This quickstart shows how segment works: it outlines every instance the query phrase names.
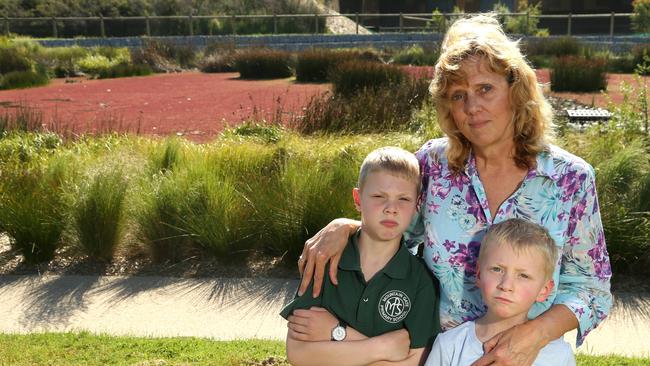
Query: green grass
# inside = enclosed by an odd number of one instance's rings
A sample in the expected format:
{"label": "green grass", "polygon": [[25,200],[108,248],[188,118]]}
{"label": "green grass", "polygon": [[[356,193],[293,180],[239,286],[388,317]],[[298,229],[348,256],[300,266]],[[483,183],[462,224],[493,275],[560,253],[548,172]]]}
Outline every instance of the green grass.
{"label": "green grass", "polygon": [[[5,365],[135,365],[259,365],[272,356],[284,360],[284,343],[277,341],[253,340],[227,342],[196,338],[150,338],[114,337],[103,335],[92,335],[88,333],[45,333],[47,334],[15,335],[0,334],[0,364]],[[271,364],[276,366],[289,364],[283,362]]]}
{"label": "green grass", "polygon": [[[218,341],[198,338],[152,338],[116,337],[83,333],[51,333],[24,335],[0,334],[0,364],[25,365],[151,365],[259,365],[267,364],[274,366],[287,366],[283,341],[259,340]],[[633,366],[650,365],[650,358],[631,358],[616,356],[595,356],[577,355],[577,366]]]}

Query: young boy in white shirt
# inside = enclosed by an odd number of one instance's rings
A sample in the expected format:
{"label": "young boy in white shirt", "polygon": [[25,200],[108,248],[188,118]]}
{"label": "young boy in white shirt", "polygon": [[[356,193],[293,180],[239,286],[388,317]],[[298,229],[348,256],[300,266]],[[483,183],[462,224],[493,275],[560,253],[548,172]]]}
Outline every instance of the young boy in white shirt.
{"label": "young boy in white shirt", "polygon": [[300,333],[300,324],[288,331],[286,348],[288,361],[295,366],[336,365],[422,365],[426,359],[427,351],[440,329],[436,300],[437,288],[429,271],[422,260],[410,254],[402,242],[402,235],[409,225],[417,208],[420,181],[419,164],[413,153],[398,148],[388,147],[375,150],[368,155],[361,166],[358,185],[353,191],[354,204],[361,215],[361,229],[349,239],[338,266],[338,285],[334,285],[327,276],[319,296],[314,298],[310,287],[302,296],[298,296],[282,310],[281,315],[286,318],[296,317],[296,312],[316,306],[325,309],[337,319],[330,325],[331,333],[313,341],[302,341],[291,336],[291,331]]}
{"label": "young boy in white shirt", "polygon": [[[512,327],[525,322],[529,311],[535,302],[545,300],[554,287],[552,276],[558,257],[558,251],[554,241],[547,231],[539,225],[522,219],[511,219],[491,226],[482,242],[478,259],[477,283],[487,310],[486,314],[474,321],[469,321],[455,328],[440,334],[435,341],[425,366],[466,366],[471,364],[483,355],[483,343],[499,333]],[[532,366],[575,366],[575,359],[570,345],[560,338],[551,342],[542,349]]]}

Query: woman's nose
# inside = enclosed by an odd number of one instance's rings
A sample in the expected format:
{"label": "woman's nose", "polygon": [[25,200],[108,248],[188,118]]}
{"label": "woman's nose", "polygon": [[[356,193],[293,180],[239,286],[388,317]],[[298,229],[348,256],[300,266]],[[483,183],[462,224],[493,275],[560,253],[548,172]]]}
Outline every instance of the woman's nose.
{"label": "woman's nose", "polygon": [[467,95],[466,98],[464,105],[464,112],[469,115],[471,115],[475,113],[480,108],[479,103],[476,97],[471,95]]}

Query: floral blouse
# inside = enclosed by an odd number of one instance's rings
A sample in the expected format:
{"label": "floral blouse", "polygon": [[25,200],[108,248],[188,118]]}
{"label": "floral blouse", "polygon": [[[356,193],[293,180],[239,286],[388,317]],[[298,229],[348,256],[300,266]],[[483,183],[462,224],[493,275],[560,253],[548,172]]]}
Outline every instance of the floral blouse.
{"label": "floral blouse", "polygon": [[536,167],[531,169],[518,189],[501,205],[496,213],[490,213],[485,192],[477,171],[473,154],[469,158],[464,172],[456,176],[450,172],[445,152],[447,139],[436,139],[426,143],[416,154],[420,162],[423,175],[423,188],[419,213],[405,234],[407,245],[415,252],[417,244],[424,243],[423,254],[426,264],[438,279],[441,286],[440,312],[442,329],[449,329],[483,315],[486,309],[476,284],[476,265],[481,240],[490,225],[515,217],[529,220],[543,225],[555,240],[561,254],[553,275],[556,286],[546,301],[535,303],[529,312],[529,318],[534,318],[555,304],[564,304],[574,313],[579,322],[577,344],[607,316],[612,303],[610,284],[611,270],[598,205],[593,168],[583,160],[555,146],[538,155]]}

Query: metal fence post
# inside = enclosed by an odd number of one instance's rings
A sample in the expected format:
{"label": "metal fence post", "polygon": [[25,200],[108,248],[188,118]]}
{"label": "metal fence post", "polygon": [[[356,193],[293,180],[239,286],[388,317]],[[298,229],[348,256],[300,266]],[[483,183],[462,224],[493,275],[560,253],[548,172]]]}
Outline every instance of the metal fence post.
{"label": "metal fence post", "polygon": [[190,36],[192,36],[194,35],[193,26],[193,18],[191,12],[188,17],[189,33]]}
{"label": "metal fence post", "polygon": [[277,16],[274,12],[273,17],[273,33],[276,34],[277,34],[278,30],[278,25]]}
{"label": "metal fence post", "polygon": [[318,34],[319,32],[319,18],[317,12],[315,15],[315,34]]}
{"label": "metal fence post", "polygon": [[102,38],[106,38],[105,27],[104,18],[102,14],[100,14],[100,33]]}
{"label": "metal fence post", "polygon": [[569,13],[568,15],[567,32],[567,36],[571,36],[572,17],[572,13]]}
{"label": "metal fence post", "polygon": [[402,33],[403,33],[404,22],[403,15],[401,12],[399,15],[399,32]]}
{"label": "metal fence post", "polygon": [[150,21],[148,13],[146,16],[145,14],[146,35],[148,36],[151,36]]}
{"label": "metal fence post", "polygon": [[58,38],[58,31],[56,22],[56,18],[54,17],[52,17],[52,24],[53,38]]}
{"label": "metal fence post", "polygon": [[615,14],[614,12],[613,12],[611,12],[610,21],[610,38],[613,42],[614,32]]}
{"label": "metal fence post", "polygon": [[359,21],[360,23],[359,13],[356,13],[355,16],[356,30],[356,34],[359,34]]}

